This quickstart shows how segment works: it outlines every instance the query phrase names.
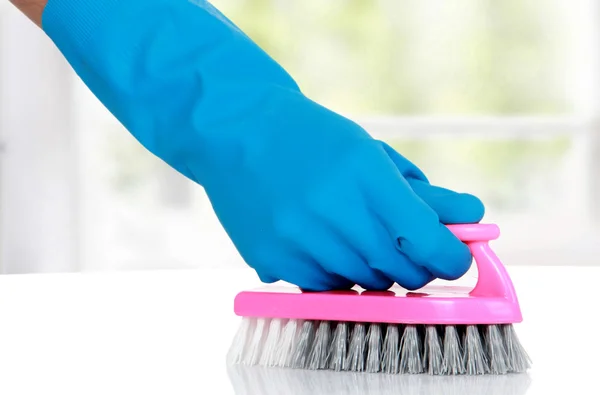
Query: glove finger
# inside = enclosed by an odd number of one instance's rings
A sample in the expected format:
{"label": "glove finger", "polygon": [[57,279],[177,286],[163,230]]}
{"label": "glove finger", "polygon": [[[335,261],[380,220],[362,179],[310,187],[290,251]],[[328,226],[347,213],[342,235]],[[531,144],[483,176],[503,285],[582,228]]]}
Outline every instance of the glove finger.
{"label": "glove finger", "polygon": [[[347,290],[353,287],[355,283],[347,279],[335,274],[326,272],[316,261],[304,254],[298,254],[292,259],[288,259],[285,265],[285,269],[276,269],[275,271],[282,280],[289,283],[297,286],[303,290],[316,292],[338,290]],[[278,262],[277,264],[283,267],[282,263]]]}
{"label": "glove finger", "polygon": [[386,276],[370,267],[365,260],[345,243],[340,241],[338,236],[326,231],[319,235],[319,238],[313,238],[309,241],[317,241],[317,245],[306,244],[307,250],[315,259],[323,269],[330,273],[334,273],[343,277],[354,284],[356,284],[365,289],[377,291],[382,291],[390,288],[394,282]]}
{"label": "glove finger", "polygon": [[370,267],[380,272],[407,290],[414,290],[419,289],[435,279],[434,275],[424,267],[411,262],[404,254],[400,252],[382,224],[377,220],[375,215],[369,214],[365,214],[361,227],[352,232],[348,232],[348,238],[358,243],[362,240],[362,251]]}
{"label": "glove finger", "polygon": [[372,257],[368,262],[371,267],[380,271],[404,288],[411,291],[419,289],[423,287],[435,279],[433,274],[423,267],[415,264],[399,251],[389,244],[386,249],[382,249],[380,255]]}
{"label": "glove finger", "polygon": [[393,285],[394,281],[370,267],[362,257],[342,243],[333,234],[329,239],[324,234],[321,240],[322,246],[319,248],[311,248],[311,255],[315,255],[315,260],[328,272],[338,274],[351,282],[367,290],[387,290]]}
{"label": "glove finger", "polygon": [[356,281],[360,286],[368,277],[365,273],[377,273],[385,287],[380,289],[388,289],[395,282],[407,289],[417,289],[422,287],[433,280],[433,275],[423,267],[416,265],[404,256],[395,248],[395,244],[378,220],[367,208],[366,202],[360,194],[356,193],[354,199],[348,198],[338,201],[336,205],[319,213],[324,223],[328,225],[331,233],[336,235],[365,262],[370,271],[368,272],[362,267],[354,274],[361,277],[361,281]]}
{"label": "glove finger", "polygon": [[297,286],[302,289],[308,291],[348,290],[355,284],[340,276],[327,272],[313,259],[303,252],[297,250],[293,247],[282,242],[277,248],[272,248],[265,254],[251,265],[257,273],[262,282],[269,282],[274,279],[278,279]]}
{"label": "glove finger", "polygon": [[470,267],[472,258],[468,247],[452,234],[450,230],[442,224],[436,212],[416,194],[391,160],[387,156],[383,160],[373,161],[371,168],[371,177],[364,177],[366,193],[371,206],[392,239],[396,241],[398,250],[402,253],[411,261],[425,268],[436,277],[446,280],[453,280],[462,276]]}
{"label": "glove finger", "polygon": [[[371,268],[362,257],[336,230],[342,226],[333,227],[329,225],[332,218],[324,219],[305,215],[294,219],[294,226],[286,232],[286,241],[294,244],[297,249],[309,256],[328,273],[334,273],[365,289],[372,290],[385,290],[391,287],[394,282],[379,272]],[[343,213],[347,215],[349,211],[340,210],[336,213]]]}
{"label": "glove finger", "polygon": [[426,182],[415,179],[406,179],[415,193],[436,212],[441,222],[445,224],[474,223],[481,221],[485,212],[485,208],[480,199],[473,195],[464,193],[460,193],[441,187],[432,185]]}

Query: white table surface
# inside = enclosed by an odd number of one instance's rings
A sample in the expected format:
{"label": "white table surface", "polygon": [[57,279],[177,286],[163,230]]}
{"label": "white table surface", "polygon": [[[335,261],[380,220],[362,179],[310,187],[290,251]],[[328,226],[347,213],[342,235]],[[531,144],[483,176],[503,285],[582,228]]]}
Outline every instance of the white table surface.
{"label": "white table surface", "polygon": [[235,394],[239,395],[278,394],[403,394],[507,394],[511,395],[582,394],[600,394],[597,376],[600,366],[600,319],[598,284],[600,268],[524,267],[509,267],[521,302],[525,322],[516,326],[520,337],[535,363],[529,374],[498,377],[452,378],[417,376],[354,375],[345,373],[268,370],[252,369],[229,376],[223,359],[239,320],[232,314],[232,300],[238,290],[259,285],[251,271],[241,269],[20,275],[0,276],[0,394],[144,394]]}

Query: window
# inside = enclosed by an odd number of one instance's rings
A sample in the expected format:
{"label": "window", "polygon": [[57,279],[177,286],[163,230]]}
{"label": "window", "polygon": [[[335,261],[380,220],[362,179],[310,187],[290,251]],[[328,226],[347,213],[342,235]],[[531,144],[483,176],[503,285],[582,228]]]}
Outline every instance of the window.
{"label": "window", "polygon": [[470,0],[447,2],[432,0],[352,0],[291,2],[284,0],[215,0],[217,5],[298,79],[303,90],[331,108],[356,115],[393,115],[562,114],[572,111],[574,104],[565,84],[570,72],[569,41],[574,33],[572,2],[539,0],[526,2],[511,0],[501,2]]}
{"label": "window", "polygon": [[[504,233],[495,246],[507,264],[562,264],[574,262],[595,263],[591,260],[597,223],[594,216],[599,202],[597,145],[598,83],[599,15],[595,1],[544,0],[522,1],[463,0],[451,2],[436,0],[301,0],[212,0],[215,4],[295,76],[305,94],[362,124],[374,137],[386,140],[423,169],[434,183],[480,195],[487,207],[486,221],[498,223]],[[72,104],[81,170],[78,177],[79,259],[81,269],[168,268],[208,265],[240,264],[240,259],[219,224],[202,189],[185,179],[141,147],[79,82],[75,82]]]}

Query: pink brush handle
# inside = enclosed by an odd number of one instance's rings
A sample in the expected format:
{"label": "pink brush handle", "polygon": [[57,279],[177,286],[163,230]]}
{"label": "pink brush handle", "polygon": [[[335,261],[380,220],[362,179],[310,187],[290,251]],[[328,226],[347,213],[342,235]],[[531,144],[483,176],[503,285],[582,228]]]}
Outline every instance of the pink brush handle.
{"label": "pink brush handle", "polygon": [[515,290],[512,282],[504,266],[496,255],[491,249],[488,244],[489,241],[497,239],[501,232],[496,224],[460,224],[458,225],[447,225],[454,235],[469,246],[477,267],[478,273],[478,280],[475,287],[469,294],[473,296],[501,297],[513,302],[518,302]]}

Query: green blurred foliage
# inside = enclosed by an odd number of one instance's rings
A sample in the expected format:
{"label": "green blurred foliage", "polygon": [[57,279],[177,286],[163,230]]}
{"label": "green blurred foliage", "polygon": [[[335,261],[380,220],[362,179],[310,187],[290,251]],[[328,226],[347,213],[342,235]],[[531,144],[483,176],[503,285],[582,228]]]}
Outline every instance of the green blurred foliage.
{"label": "green blurred foliage", "polygon": [[[450,2],[423,0],[213,0],[216,5],[294,76],[305,93],[332,109],[356,116],[367,115],[468,115],[489,114],[500,115],[563,114],[572,110],[562,85],[566,67],[561,53],[565,53],[565,23],[556,2],[545,0],[523,2],[519,0],[457,0]],[[498,207],[506,207],[527,201],[529,192],[522,186],[541,173],[548,174],[560,167],[560,161],[571,146],[568,138],[551,138],[543,141],[515,140],[487,140],[482,130],[482,139],[455,140],[451,137],[431,140],[418,139],[389,141],[394,146],[444,185],[460,185],[460,177],[469,177],[472,186],[489,202]]]}
{"label": "green blurred foliage", "polygon": [[412,139],[392,139],[389,144],[423,169],[432,183],[451,188],[457,188],[478,195],[488,206],[504,210],[525,210],[529,207],[534,206],[542,199],[549,200],[542,196],[535,195],[530,187],[536,178],[538,183],[549,182],[556,184],[552,181],[561,170],[563,159],[571,148],[571,142],[568,137],[562,136],[532,140],[488,139],[474,139],[470,138],[452,139],[452,137],[416,140]]}
{"label": "green blurred foliage", "polygon": [[[565,23],[555,0],[534,0],[526,2],[518,0],[457,0],[451,1],[413,0],[214,0],[211,1],[292,74],[307,95],[332,109],[357,117],[365,115],[473,115],[560,114],[572,111],[563,86],[565,70]],[[476,189],[485,200],[499,207],[507,207],[526,200],[524,185],[539,174],[552,173],[570,147],[570,140],[563,138],[540,141],[516,140],[487,140],[482,130],[482,138],[457,140],[451,136],[433,139],[396,139],[390,143],[422,168],[436,181],[447,186],[461,185],[461,178],[469,178],[470,184],[464,188]],[[133,140],[128,140],[123,148],[111,141],[114,158],[122,172],[114,181],[121,190],[136,187],[136,173],[156,167],[133,153],[142,152]]]}
{"label": "green blurred foliage", "polygon": [[553,12],[553,1],[541,0],[526,2],[515,0],[458,0],[451,2],[424,0],[213,0],[215,4],[293,75],[308,95],[333,109],[358,115],[369,114],[463,114],[486,113],[500,114],[563,113],[570,110],[562,85],[565,69],[564,58],[558,56],[567,44],[563,41],[565,26],[557,7]]}

